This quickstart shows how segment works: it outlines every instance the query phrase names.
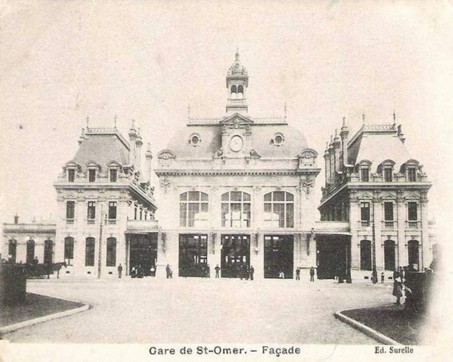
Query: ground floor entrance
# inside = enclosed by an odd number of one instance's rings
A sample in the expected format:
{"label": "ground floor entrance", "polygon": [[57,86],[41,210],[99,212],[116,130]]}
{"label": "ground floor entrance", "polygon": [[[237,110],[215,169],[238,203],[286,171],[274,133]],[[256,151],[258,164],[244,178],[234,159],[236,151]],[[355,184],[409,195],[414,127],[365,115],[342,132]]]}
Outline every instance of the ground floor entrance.
{"label": "ground floor entrance", "polygon": [[294,244],[293,235],[264,235],[264,278],[273,278],[292,279],[293,277]]}
{"label": "ground floor entrance", "polygon": [[179,277],[209,277],[209,267],[207,263],[207,234],[179,234]]}
{"label": "ground floor entrance", "polygon": [[157,233],[148,233],[146,234],[132,234],[128,235],[129,253],[129,275],[134,273],[138,276],[154,276],[155,274],[157,258]]}
{"label": "ground floor entrance", "polygon": [[233,234],[229,235],[221,235],[221,278],[240,278],[246,276],[250,267],[250,235]]}
{"label": "ground floor entrance", "polygon": [[316,236],[317,254],[317,275],[318,279],[332,279],[336,277],[339,277],[340,282],[349,278],[350,278],[351,242],[350,241],[350,237],[341,235],[320,235]]}

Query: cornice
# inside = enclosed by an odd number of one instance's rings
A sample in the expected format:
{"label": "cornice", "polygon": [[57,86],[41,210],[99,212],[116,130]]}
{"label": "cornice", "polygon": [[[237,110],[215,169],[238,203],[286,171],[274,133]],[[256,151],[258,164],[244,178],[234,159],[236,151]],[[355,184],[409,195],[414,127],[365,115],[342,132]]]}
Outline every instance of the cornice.
{"label": "cornice", "polygon": [[311,168],[309,169],[292,169],[270,170],[263,169],[259,170],[247,170],[243,169],[237,170],[232,169],[228,170],[221,169],[217,170],[210,169],[202,170],[186,169],[188,170],[174,169],[161,169],[155,170],[156,176],[193,176],[197,175],[206,176],[223,176],[240,175],[238,176],[247,175],[254,175],[258,176],[265,175],[316,175],[320,173],[321,168]]}

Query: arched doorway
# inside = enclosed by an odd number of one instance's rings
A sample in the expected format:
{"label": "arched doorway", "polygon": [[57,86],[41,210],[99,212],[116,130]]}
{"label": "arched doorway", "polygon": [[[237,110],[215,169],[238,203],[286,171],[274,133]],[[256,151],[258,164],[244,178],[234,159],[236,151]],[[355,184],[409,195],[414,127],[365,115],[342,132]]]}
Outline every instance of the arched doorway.
{"label": "arched doorway", "polygon": [[47,264],[52,264],[53,254],[53,244],[52,240],[45,240],[44,245],[44,263]]}
{"label": "arched doorway", "polygon": [[31,264],[34,262],[35,254],[35,241],[33,240],[29,240],[27,241],[26,256],[26,263]]}
{"label": "arched doorway", "polygon": [[418,271],[419,267],[419,242],[416,240],[410,240],[408,243],[408,264],[411,266],[415,264],[415,267]]}
{"label": "arched doorway", "polygon": [[360,243],[360,262],[361,270],[371,270],[372,268],[371,246],[371,241],[367,240],[362,240]]}
{"label": "arched doorway", "polygon": [[391,240],[386,240],[384,243],[384,266],[385,270],[387,270],[394,271],[395,269],[395,241]]}

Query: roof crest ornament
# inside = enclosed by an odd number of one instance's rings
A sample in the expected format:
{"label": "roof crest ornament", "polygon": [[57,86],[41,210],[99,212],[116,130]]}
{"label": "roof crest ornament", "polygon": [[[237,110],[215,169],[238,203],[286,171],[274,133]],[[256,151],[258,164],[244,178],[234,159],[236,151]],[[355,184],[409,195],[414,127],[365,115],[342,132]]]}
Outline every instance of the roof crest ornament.
{"label": "roof crest ornament", "polygon": [[87,114],[86,121],[86,127],[88,131],[89,128],[89,117]]}
{"label": "roof crest ornament", "polygon": [[396,124],[396,113],[394,109],[393,114],[393,126],[397,125]]}
{"label": "roof crest ornament", "polygon": [[117,116],[115,113],[114,120],[114,129],[117,129]]}
{"label": "roof crest ornament", "polygon": [[365,113],[363,110],[362,117],[363,125],[365,125]]}
{"label": "roof crest ornament", "polygon": [[287,105],[285,101],[284,106],[284,117],[286,120],[287,116]]}

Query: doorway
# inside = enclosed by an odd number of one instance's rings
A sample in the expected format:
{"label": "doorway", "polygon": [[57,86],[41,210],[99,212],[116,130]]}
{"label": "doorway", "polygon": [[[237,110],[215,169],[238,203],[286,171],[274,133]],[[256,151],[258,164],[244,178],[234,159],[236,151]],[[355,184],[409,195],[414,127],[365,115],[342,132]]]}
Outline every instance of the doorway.
{"label": "doorway", "polygon": [[152,267],[156,268],[157,256],[157,233],[150,233],[148,234],[133,234],[129,236],[129,272],[130,274],[133,268],[141,268],[144,276],[149,276],[152,274],[151,269]]}
{"label": "doorway", "polygon": [[264,235],[264,278],[278,278],[293,279],[294,249],[293,235]]}
{"label": "doorway", "polygon": [[250,268],[250,235],[239,235],[236,234],[232,235],[221,235],[221,242],[222,247],[221,256],[221,278],[240,278],[244,270]]}

